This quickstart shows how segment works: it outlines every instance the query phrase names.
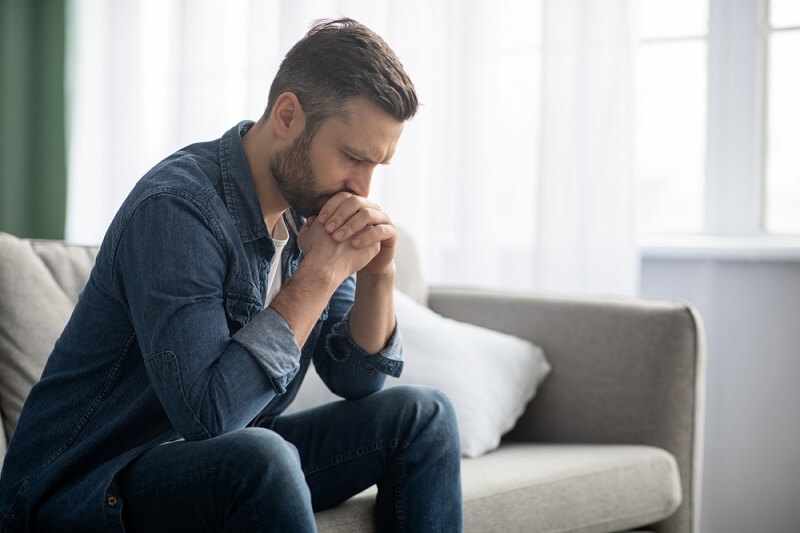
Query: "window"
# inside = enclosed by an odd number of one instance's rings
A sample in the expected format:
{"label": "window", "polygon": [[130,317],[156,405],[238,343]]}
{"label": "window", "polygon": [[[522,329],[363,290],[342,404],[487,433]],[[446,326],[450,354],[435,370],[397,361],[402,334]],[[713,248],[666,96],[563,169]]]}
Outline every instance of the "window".
{"label": "window", "polygon": [[800,234],[800,104],[800,69],[795,68],[800,52],[800,3],[795,0],[746,0],[738,3],[721,0],[637,0],[641,34],[637,55],[637,109],[636,170],[639,183],[639,228],[643,234],[699,234],[741,238]]}

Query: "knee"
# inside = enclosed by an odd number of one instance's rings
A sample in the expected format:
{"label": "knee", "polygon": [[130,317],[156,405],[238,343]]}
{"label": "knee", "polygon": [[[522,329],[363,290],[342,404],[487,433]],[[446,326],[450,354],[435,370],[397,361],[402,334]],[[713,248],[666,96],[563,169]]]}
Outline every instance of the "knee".
{"label": "knee", "polygon": [[420,385],[398,385],[385,389],[386,393],[391,396],[391,401],[397,405],[406,406],[410,406],[424,415],[436,418],[454,418],[455,414],[451,403],[448,397],[440,390],[436,388]]}
{"label": "knee", "polygon": [[255,480],[262,480],[273,479],[277,482],[288,481],[293,478],[304,479],[299,455],[295,447],[273,431],[262,428],[245,428],[221,437],[221,444],[225,449],[223,465],[238,476],[246,479],[251,477]]}
{"label": "knee", "polygon": [[435,388],[417,385],[399,385],[385,390],[392,395],[391,401],[393,405],[402,406],[402,411],[410,416],[412,424],[418,427],[420,432],[424,433],[426,437],[443,445],[449,443],[458,451],[459,443],[457,419],[454,409],[448,397],[441,391]]}
{"label": "knee", "polygon": [[[275,530],[287,531],[294,530],[296,524],[313,522],[313,516],[310,492],[306,483],[297,449],[275,432],[262,428],[245,428],[222,436],[217,444],[223,452],[224,459],[217,464],[215,491],[224,506],[225,523],[225,530],[238,531],[253,530],[251,526],[244,527],[242,521],[251,519],[266,520],[262,513],[269,512],[268,521],[274,525]],[[308,530],[305,526],[298,530]]]}

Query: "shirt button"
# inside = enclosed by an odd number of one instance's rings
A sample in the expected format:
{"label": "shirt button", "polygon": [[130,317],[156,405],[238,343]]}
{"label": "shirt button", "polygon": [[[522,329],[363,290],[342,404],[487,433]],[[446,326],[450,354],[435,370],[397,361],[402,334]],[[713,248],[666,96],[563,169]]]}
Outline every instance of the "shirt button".
{"label": "shirt button", "polygon": [[113,495],[107,497],[107,504],[108,506],[113,508],[114,507],[118,504],[118,499],[114,496]]}

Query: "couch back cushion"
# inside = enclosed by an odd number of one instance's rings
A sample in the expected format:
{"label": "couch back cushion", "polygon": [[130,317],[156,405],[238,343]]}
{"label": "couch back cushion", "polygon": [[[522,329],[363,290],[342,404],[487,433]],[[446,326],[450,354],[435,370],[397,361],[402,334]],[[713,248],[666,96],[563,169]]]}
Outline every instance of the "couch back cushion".
{"label": "couch back cushion", "polygon": [[396,288],[417,302],[427,306],[428,294],[428,288],[422,276],[420,263],[415,245],[410,236],[401,229],[399,229],[397,248],[395,256],[397,271],[395,283]]}
{"label": "couch back cushion", "polygon": [[21,239],[0,232],[0,410],[5,436],[10,438],[18,420],[20,411],[30,389],[40,376],[47,358],[69,317],[94,263],[97,251],[97,247],[70,245],[56,241],[41,241]]}

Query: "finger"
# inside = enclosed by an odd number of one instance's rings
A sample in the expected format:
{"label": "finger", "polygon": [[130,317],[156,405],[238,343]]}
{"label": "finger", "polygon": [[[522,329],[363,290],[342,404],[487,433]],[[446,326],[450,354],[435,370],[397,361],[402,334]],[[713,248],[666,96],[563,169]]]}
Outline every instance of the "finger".
{"label": "finger", "polygon": [[338,242],[342,242],[358,234],[363,230],[372,226],[383,224],[390,224],[391,220],[387,214],[379,210],[372,208],[363,208],[358,211],[349,218],[342,226],[337,229],[333,235],[334,240]]}
{"label": "finger", "polygon": [[348,192],[341,192],[334,195],[325,202],[318,214],[318,219],[321,223],[325,224],[342,203],[354,195]]}
{"label": "finger", "polygon": [[342,199],[333,207],[328,212],[329,216],[324,225],[330,234],[337,230],[358,211],[367,205],[366,199],[354,195]]}
{"label": "finger", "polygon": [[357,248],[366,248],[380,242],[382,246],[391,245],[396,240],[397,232],[396,227],[391,224],[378,224],[366,228],[356,235],[352,241],[352,245]]}
{"label": "finger", "polygon": [[[352,196],[338,204],[334,212],[331,213],[325,225],[325,227],[329,234],[336,235],[335,239],[341,241],[346,239],[356,233],[368,223],[382,223],[386,221],[382,212],[375,203],[368,200],[362,197]],[[343,229],[342,233],[338,232]],[[364,214],[360,213],[364,210]]]}

